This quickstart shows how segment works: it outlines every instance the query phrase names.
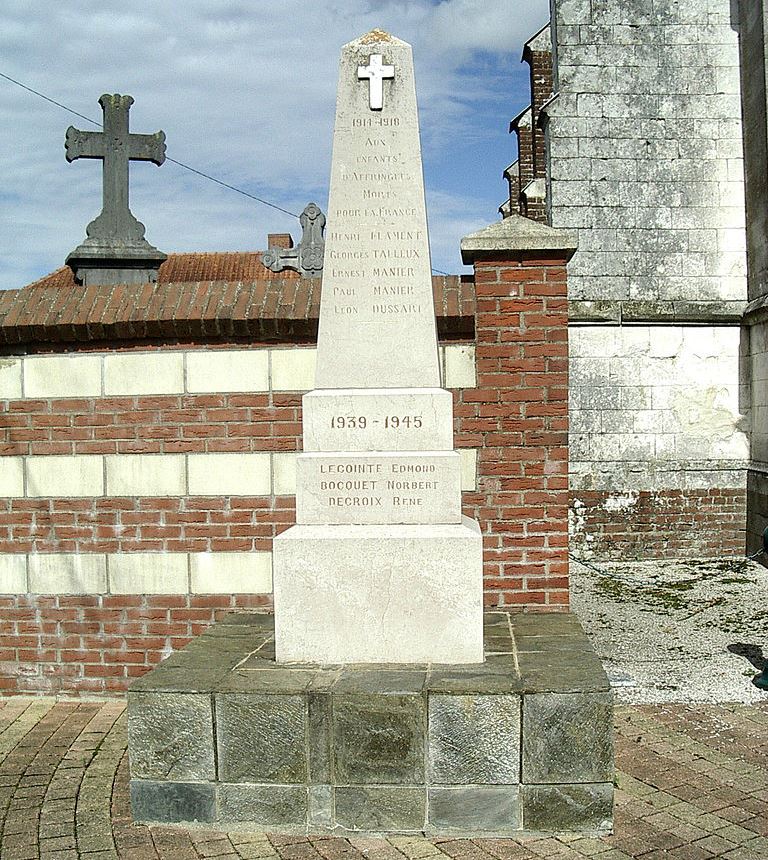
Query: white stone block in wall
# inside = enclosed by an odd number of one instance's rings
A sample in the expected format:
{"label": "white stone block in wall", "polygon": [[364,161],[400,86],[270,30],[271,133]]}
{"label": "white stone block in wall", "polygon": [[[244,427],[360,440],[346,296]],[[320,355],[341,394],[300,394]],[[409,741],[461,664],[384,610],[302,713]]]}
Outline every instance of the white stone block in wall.
{"label": "white stone block in wall", "polygon": [[269,390],[269,349],[241,349],[239,350],[210,350],[190,351],[186,353],[187,369],[187,391],[191,393],[218,392],[261,392]]}
{"label": "white stone block in wall", "polygon": [[0,497],[22,497],[24,494],[24,482],[23,461],[22,457],[9,456],[0,458]]}
{"label": "white stone block in wall", "polygon": [[174,394],[184,392],[183,365],[184,357],[182,351],[104,354],[104,391],[106,395]]}
{"label": "white stone block in wall", "polygon": [[158,454],[120,454],[106,456],[106,495],[113,496],[179,496],[186,495],[186,472],[185,455],[181,454],[162,455]]}
{"label": "white stone block in wall", "polygon": [[233,495],[242,496],[270,494],[270,456],[268,452],[230,453],[192,454],[188,455],[189,482],[189,495]]}
{"label": "white stone block in wall", "polygon": [[0,594],[6,595],[11,594],[22,594],[27,593],[27,562],[26,555],[20,554],[10,554],[2,553],[0,557]]}
{"label": "white stone block in wall", "polygon": [[9,357],[0,357],[0,399],[15,399],[22,397],[22,359]]}
{"label": "white stone block in wall", "polygon": [[29,398],[66,397],[93,397],[100,396],[102,388],[101,374],[102,370],[101,355],[73,355],[29,356],[24,359],[24,396]]}
{"label": "white stone block in wall", "polygon": [[95,594],[106,593],[107,589],[106,558],[104,554],[91,553],[71,554],[48,554],[36,553],[28,556],[29,576],[29,591],[33,593],[46,594]]}
{"label": "white stone block in wall", "polygon": [[275,391],[307,391],[314,388],[315,381],[316,349],[312,348],[289,348],[270,350],[271,370],[271,388]]}
{"label": "white stone block in wall", "polygon": [[658,326],[649,330],[649,355],[656,358],[673,357],[679,353],[681,349],[683,341],[683,331],[680,327]]}
{"label": "white stone block in wall", "polygon": [[476,373],[475,350],[474,345],[464,344],[451,344],[445,346],[445,364],[444,387],[449,388],[472,388],[476,386]]}
{"label": "white stone block in wall", "polygon": [[274,452],[272,455],[272,477],[273,487],[272,492],[276,495],[295,495],[296,491],[296,454],[293,452]]}
{"label": "white stone block in wall", "polygon": [[143,553],[124,553],[110,554],[107,559],[109,578],[109,592],[113,594],[154,594],[189,593],[188,558],[186,553]]}
{"label": "white stone block in wall", "polygon": [[28,497],[83,497],[100,496],[104,494],[104,477],[103,458],[99,455],[54,455],[52,456],[35,456],[26,458],[26,493]]}
{"label": "white stone block in wall", "polygon": [[477,459],[478,453],[476,449],[457,449],[461,459],[461,487],[462,491],[474,491],[477,486]]}
{"label": "white stone block in wall", "polygon": [[190,553],[191,591],[194,593],[269,593],[272,589],[272,557],[270,552],[222,552],[218,553]]}

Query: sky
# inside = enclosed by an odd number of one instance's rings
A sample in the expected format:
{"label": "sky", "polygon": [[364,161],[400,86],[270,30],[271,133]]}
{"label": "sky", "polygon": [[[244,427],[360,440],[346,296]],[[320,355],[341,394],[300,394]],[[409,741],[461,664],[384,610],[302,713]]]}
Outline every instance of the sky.
{"label": "sky", "polygon": [[[312,200],[326,209],[339,54],[343,44],[379,26],[413,45],[433,268],[449,273],[463,272],[458,248],[461,237],[496,220],[507,189],[501,172],[516,157],[514,136],[508,133],[509,120],[528,102],[528,66],[520,62],[522,46],[549,18],[549,0],[188,0],[95,0],[36,0],[3,0],[0,16],[0,72],[100,123],[99,95],[106,92],[133,95],[129,128],[138,134],[165,130],[168,156],[297,214]],[[69,252],[85,238],[85,227],[101,210],[101,165],[91,160],[65,161],[64,140],[67,126],[93,130],[87,122],[0,77],[0,289],[20,287],[61,266]],[[302,232],[296,219],[167,162],[160,168],[147,162],[131,163],[130,206],[146,227],[146,238],[163,252],[249,250],[265,249],[267,233],[291,232],[297,242]]]}

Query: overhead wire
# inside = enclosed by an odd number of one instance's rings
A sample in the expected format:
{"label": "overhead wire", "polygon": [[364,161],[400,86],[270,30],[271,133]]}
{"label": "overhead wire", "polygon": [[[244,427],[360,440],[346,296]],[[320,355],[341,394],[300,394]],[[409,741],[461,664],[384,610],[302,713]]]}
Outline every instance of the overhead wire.
{"label": "overhead wire", "polygon": [[[290,211],[281,206],[224,181],[207,173],[169,156],[166,156],[166,160],[196,175],[262,204],[295,218],[299,218],[298,214]],[[4,73],[0,71],[0,77],[28,92],[86,121],[99,128],[104,128],[102,123],[82,113]],[[450,274],[434,268],[431,271],[441,275],[448,276]]]}

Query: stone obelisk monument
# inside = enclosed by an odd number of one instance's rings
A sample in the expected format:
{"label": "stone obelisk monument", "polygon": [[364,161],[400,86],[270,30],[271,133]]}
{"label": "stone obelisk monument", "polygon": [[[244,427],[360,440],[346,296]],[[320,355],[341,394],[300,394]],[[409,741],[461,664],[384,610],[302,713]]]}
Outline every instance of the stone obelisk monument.
{"label": "stone obelisk monument", "polygon": [[460,456],[453,449],[452,396],[441,386],[411,46],[378,29],[344,46],[341,57],[333,151],[315,388],[303,398],[303,453],[297,457],[297,525],[275,539],[273,549],[276,644],[278,662],[363,663],[482,663],[482,539],[477,523],[461,515]]}

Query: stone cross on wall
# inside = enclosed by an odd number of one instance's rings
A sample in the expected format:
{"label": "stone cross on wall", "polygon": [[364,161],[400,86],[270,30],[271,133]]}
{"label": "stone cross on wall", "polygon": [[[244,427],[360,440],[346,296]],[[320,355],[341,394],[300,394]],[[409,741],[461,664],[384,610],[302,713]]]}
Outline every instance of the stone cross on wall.
{"label": "stone cross on wall", "polygon": [[150,161],[159,166],[165,161],[165,135],[162,130],[150,135],[129,133],[129,110],[134,101],[130,95],[104,94],[99,99],[104,119],[102,132],[82,131],[71,126],[67,129],[65,147],[67,161],[71,162],[80,158],[99,159],[103,162],[103,210],[86,228],[87,239],[67,257],[67,261],[82,284],[154,281],[160,264],[166,257],[144,239],[145,226],[132,215],[129,206],[129,160]]}
{"label": "stone cross on wall", "polygon": [[322,272],[325,245],[323,235],[326,219],[319,207],[314,203],[309,203],[303,211],[299,219],[303,232],[302,238],[297,246],[289,248],[270,247],[262,256],[263,265],[273,271],[278,272],[289,269],[299,272],[304,277],[319,277]]}
{"label": "stone cross on wall", "polygon": [[383,56],[380,54],[373,54],[369,56],[369,64],[366,66],[358,66],[358,80],[369,79],[369,101],[371,110],[383,110],[383,79],[392,79],[395,77],[394,66],[390,65],[383,65]]}
{"label": "stone cross on wall", "polygon": [[144,227],[130,212],[128,200],[129,194],[129,160],[151,161],[160,167],[165,159],[165,133],[161,131],[151,134],[129,134],[129,110],[134,101],[130,95],[104,94],[98,99],[104,114],[103,132],[82,131],[71,126],[67,129],[65,148],[68,163],[80,158],[99,159],[103,160],[103,211],[87,228],[87,235],[126,239],[144,237]]}

